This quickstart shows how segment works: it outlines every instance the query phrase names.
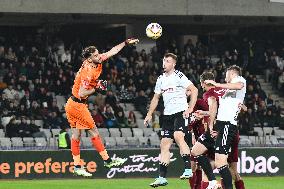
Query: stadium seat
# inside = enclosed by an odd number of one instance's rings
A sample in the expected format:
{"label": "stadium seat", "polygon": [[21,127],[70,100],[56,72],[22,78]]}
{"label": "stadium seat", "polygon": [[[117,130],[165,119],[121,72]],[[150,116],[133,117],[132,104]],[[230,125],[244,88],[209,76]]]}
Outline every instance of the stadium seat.
{"label": "stadium seat", "polygon": [[43,126],[43,122],[44,124],[43,120],[35,120],[35,125],[36,125],[42,128]]}
{"label": "stadium seat", "polygon": [[149,138],[147,137],[140,137],[138,138],[139,146],[148,146],[148,142]]}
{"label": "stadium seat", "polygon": [[252,144],[251,140],[248,138],[240,138],[239,145],[247,146],[251,146]]}
{"label": "stadium seat", "polygon": [[52,133],[53,138],[54,137],[58,137],[61,129],[52,129],[51,131]]}
{"label": "stadium seat", "polygon": [[271,137],[265,137],[265,143],[263,144],[270,145],[272,144],[270,138]]}
{"label": "stadium seat", "polygon": [[127,146],[128,144],[126,140],[126,137],[115,137],[117,147],[118,146]]}
{"label": "stadium seat", "polygon": [[72,136],[72,130],[70,129],[68,129],[67,132],[69,135],[71,139]]}
{"label": "stadium seat", "polygon": [[253,146],[254,145],[256,144],[256,136],[248,136],[248,138],[251,142]]}
{"label": "stadium seat", "polygon": [[265,144],[266,140],[266,137],[264,136],[260,136],[256,138],[256,144]]}
{"label": "stadium seat", "polygon": [[34,138],[30,137],[24,137],[23,140],[24,146],[27,147],[33,147],[35,144]]}
{"label": "stadium seat", "polygon": [[255,133],[256,131],[258,134],[258,136],[263,136],[263,129],[260,127],[255,127],[253,128]]}
{"label": "stadium seat", "polygon": [[111,147],[109,148],[114,147],[116,146],[116,142],[115,138],[111,137],[105,137],[104,139],[106,148],[107,147]]}
{"label": "stadium seat", "polygon": [[6,150],[11,148],[12,146],[12,144],[10,138],[0,138],[0,141],[1,149]]}
{"label": "stadium seat", "polygon": [[58,147],[58,142],[57,138],[49,138],[48,142],[48,146],[51,147]]}
{"label": "stadium seat", "polygon": [[3,129],[0,129],[0,138],[4,138],[5,136],[5,131],[4,133]]}
{"label": "stadium seat", "polygon": [[103,138],[105,137],[109,137],[110,136],[109,132],[107,128],[98,128],[98,130],[100,134]]}
{"label": "stadium seat", "polygon": [[263,127],[264,136],[265,135],[271,135],[273,128],[269,127]]}
{"label": "stadium seat", "polygon": [[131,128],[123,128],[119,129],[121,130],[122,137],[132,137],[132,133]]}
{"label": "stadium seat", "polygon": [[272,145],[278,145],[279,143],[278,138],[277,140],[277,136],[270,136],[270,141]]}
{"label": "stadium seat", "polygon": [[57,95],[55,96],[57,104],[57,105],[60,111],[62,111],[63,110],[66,103],[66,100],[64,96]]}
{"label": "stadium seat", "polygon": [[12,146],[15,147],[23,147],[23,142],[22,138],[18,137],[13,137],[11,138]]}
{"label": "stadium seat", "polygon": [[45,134],[47,138],[51,138],[52,136],[50,129],[42,129],[41,127],[40,131],[43,131]]}
{"label": "stadium seat", "polygon": [[110,128],[109,130],[111,138],[112,137],[120,137],[121,135],[121,134],[118,128]]}
{"label": "stadium seat", "polygon": [[42,138],[35,138],[35,146],[39,147],[43,147],[47,146],[47,144],[46,139],[41,137]]}
{"label": "stadium seat", "polygon": [[160,140],[158,136],[151,136],[150,138],[149,136],[150,143],[152,147],[159,147],[160,145]]}
{"label": "stadium seat", "polygon": [[284,136],[284,130],[279,129],[275,129],[275,135],[277,136],[281,136],[279,137]]}
{"label": "stadium seat", "polygon": [[147,137],[151,136],[154,132],[152,128],[143,128],[143,132],[145,137]]}
{"label": "stadium seat", "polygon": [[144,120],[140,118],[141,119],[137,119],[136,121],[137,125],[139,128],[143,128],[144,126]]}
{"label": "stadium seat", "polygon": [[88,131],[86,130],[82,130],[81,135],[81,137],[88,137]]}
{"label": "stadium seat", "polygon": [[92,146],[92,145],[91,141],[89,137],[81,137],[82,146],[85,148],[91,148]]}
{"label": "stadium seat", "polygon": [[139,144],[138,138],[136,137],[126,137],[126,140],[129,146],[138,146]]}
{"label": "stadium seat", "polygon": [[136,136],[137,137],[142,137],[143,135],[143,129],[141,128],[134,128],[132,129],[134,137]]}

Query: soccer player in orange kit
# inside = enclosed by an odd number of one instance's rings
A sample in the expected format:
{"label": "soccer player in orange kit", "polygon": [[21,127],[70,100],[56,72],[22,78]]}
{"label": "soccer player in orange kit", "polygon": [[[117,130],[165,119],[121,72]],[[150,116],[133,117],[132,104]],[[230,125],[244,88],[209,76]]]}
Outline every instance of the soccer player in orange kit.
{"label": "soccer player in orange kit", "polygon": [[72,133],[71,146],[71,150],[74,162],[74,174],[76,175],[88,177],[92,176],[92,174],[86,171],[84,167],[81,165],[80,150],[80,140],[81,132],[87,129],[90,137],[93,147],[97,150],[104,161],[104,166],[108,168],[121,165],[126,161],[120,158],[112,159],[110,158],[105,148],[102,140],[96,127],[93,119],[87,105],[87,98],[95,92],[99,88],[104,88],[102,81],[98,79],[102,71],[102,63],[111,57],[115,55],[120,51],[127,45],[137,44],[140,41],[137,39],[131,38],[117,45],[107,52],[102,54],[99,53],[98,49],[94,46],[90,46],[84,49],[82,53],[83,58],[85,59],[81,67],[77,73],[75,78],[74,83],[72,90],[72,96],[68,100],[65,107],[66,115],[71,127]]}

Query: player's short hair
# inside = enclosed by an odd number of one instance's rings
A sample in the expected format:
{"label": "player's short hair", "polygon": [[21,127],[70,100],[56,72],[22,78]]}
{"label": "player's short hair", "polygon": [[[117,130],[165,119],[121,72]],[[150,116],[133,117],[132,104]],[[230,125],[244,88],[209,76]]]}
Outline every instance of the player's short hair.
{"label": "player's short hair", "polygon": [[85,47],[87,48],[83,49],[81,56],[82,54],[82,57],[86,59],[90,57],[92,53],[93,53],[98,49],[94,46],[88,46],[90,47]]}
{"label": "player's short hair", "polygon": [[236,65],[234,65],[230,66],[227,70],[228,71],[233,71],[239,75],[241,75],[241,68],[240,67]]}
{"label": "player's short hair", "polygon": [[210,72],[203,72],[200,76],[200,80],[202,83],[206,80],[215,80],[215,76],[214,73]]}
{"label": "player's short hair", "polygon": [[176,61],[177,61],[177,55],[176,55],[172,53],[167,53],[163,56],[166,58],[170,57]]}

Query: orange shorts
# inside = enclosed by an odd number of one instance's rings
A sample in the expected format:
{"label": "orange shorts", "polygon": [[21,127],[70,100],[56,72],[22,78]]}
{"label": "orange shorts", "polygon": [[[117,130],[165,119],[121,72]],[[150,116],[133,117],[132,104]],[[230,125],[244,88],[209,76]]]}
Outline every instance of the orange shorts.
{"label": "orange shorts", "polygon": [[70,97],[67,102],[65,107],[66,115],[67,119],[70,124],[71,128],[84,129],[91,129],[95,127],[95,123],[93,119],[89,110],[88,109],[88,105],[86,104],[74,102]]}

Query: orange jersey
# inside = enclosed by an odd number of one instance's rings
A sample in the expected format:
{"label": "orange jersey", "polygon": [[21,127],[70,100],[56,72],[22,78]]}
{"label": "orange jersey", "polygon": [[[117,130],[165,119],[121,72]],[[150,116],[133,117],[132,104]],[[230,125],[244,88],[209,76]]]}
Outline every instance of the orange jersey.
{"label": "orange jersey", "polygon": [[[101,62],[100,64],[93,65],[95,64],[89,63],[86,59],[77,73],[75,78],[74,83],[72,90],[72,95],[79,99],[80,99],[79,94],[79,90],[81,86],[86,89],[89,90],[95,88],[97,84],[97,81],[102,71],[102,66]],[[102,55],[103,62],[104,61],[108,58],[107,57],[106,55]]]}

